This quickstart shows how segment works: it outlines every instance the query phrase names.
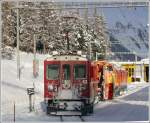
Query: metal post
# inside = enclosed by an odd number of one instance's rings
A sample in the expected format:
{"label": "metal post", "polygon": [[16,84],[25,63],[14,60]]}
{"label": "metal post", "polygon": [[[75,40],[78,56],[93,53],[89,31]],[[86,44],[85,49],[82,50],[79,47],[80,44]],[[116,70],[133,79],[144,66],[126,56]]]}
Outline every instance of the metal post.
{"label": "metal post", "polygon": [[[88,7],[85,11],[85,15],[86,25],[86,30],[88,33],[88,27],[89,29],[88,24]],[[88,44],[88,48],[89,52],[88,50],[88,54],[89,56],[88,57],[91,61],[91,39]],[[87,2],[85,5],[87,6]]]}
{"label": "metal post", "polygon": [[70,50],[70,46],[69,37],[69,31],[66,31],[66,35],[67,45],[67,50],[69,51]]}
{"label": "metal post", "polygon": [[17,78],[21,79],[20,78],[20,60],[19,47],[19,10],[18,6],[19,2],[17,2]]}
{"label": "metal post", "polygon": [[15,108],[15,101],[14,104],[14,123],[16,119],[15,118],[16,109]]}
{"label": "metal post", "polygon": [[31,95],[29,95],[29,112],[33,111],[32,110],[32,102]]}
{"label": "metal post", "polygon": [[27,93],[29,96],[29,111],[30,113],[33,109],[32,102],[32,95],[35,94],[34,89],[35,88],[27,88]]}
{"label": "metal post", "polygon": [[80,12],[78,8],[76,9],[77,11],[77,15],[80,15]]}
{"label": "metal post", "polygon": [[135,78],[134,83],[136,80],[136,74],[137,76],[136,72],[137,74],[137,68],[136,70],[137,64],[137,56],[136,52],[133,52],[135,56]]}
{"label": "metal post", "polygon": [[[35,95],[33,95],[32,101],[33,99],[32,103],[33,101],[32,106],[32,110],[36,109],[34,108],[35,102]],[[33,81],[33,88],[35,91],[35,85]]]}
{"label": "metal post", "polygon": [[96,19],[97,13],[97,8],[95,6],[94,11],[94,16]]}
{"label": "metal post", "polygon": [[34,54],[34,60],[36,60],[36,35],[34,33],[34,52],[33,50]]}
{"label": "metal post", "polygon": [[96,57],[96,62],[97,60],[97,52],[95,53]]}
{"label": "metal post", "polygon": [[36,54],[36,35],[34,33],[33,38],[34,42],[33,55],[34,53],[33,65],[33,75],[36,79],[37,75],[37,67]]}

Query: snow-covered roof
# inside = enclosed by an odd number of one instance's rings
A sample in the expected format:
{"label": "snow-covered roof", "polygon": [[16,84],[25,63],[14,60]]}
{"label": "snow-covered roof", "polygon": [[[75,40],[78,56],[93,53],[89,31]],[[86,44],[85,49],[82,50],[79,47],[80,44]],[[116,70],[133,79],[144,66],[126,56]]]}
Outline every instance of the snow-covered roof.
{"label": "snow-covered roof", "polygon": [[147,64],[149,64],[149,59],[147,57],[146,59],[142,59],[141,62]]}
{"label": "snow-covered roof", "polygon": [[149,64],[149,60],[147,59],[143,59],[143,60],[135,62],[136,61],[132,62],[131,61],[127,62],[120,62],[112,61],[111,63],[115,64],[119,66],[119,65],[128,64],[144,64],[142,63],[147,64]]}

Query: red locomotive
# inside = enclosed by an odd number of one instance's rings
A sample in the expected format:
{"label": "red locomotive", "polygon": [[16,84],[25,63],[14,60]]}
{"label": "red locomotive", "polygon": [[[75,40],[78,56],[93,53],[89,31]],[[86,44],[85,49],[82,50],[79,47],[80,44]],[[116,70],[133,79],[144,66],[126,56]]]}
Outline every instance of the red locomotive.
{"label": "red locomotive", "polygon": [[92,62],[85,57],[84,57],[80,54],[70,54],[66,53],[68,54],[62,54],[60,55],[56,54],[49,58],[47,58],[44,62],[44,98],[47,105],[47,114],[61,115],[63,114],[64,116],[64,112],[68,111],[70,112],[74,111],[78,112],[77,115],[86,115],[93,112],[93,106],[94,102],[97,97],[101,100],[110,100],[114,98],[112,97],[119,95],[126,90],[127,84],[127,73],[126,71],[121,69],[106,61],[92,61]]}
{"label": "red locomotive", "polygon": [[91,99],[90,92],[90,62],[87,58],[83,57],[80,55],[64,54],[58,55],[56,54],[51,57],[46,59],[44,62],[44,98],[47,105],[47,114],[61,115],[62,112],[67,111],[71,112],[72,111],[77,111],[79,115],[85,115],[88,113],[92,113],[93,111],[93,102],[89,99]]}

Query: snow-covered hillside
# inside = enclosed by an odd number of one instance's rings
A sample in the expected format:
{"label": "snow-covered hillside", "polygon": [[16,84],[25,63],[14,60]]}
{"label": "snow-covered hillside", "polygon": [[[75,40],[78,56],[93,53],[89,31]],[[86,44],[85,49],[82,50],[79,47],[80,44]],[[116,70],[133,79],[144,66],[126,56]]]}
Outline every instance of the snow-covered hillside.
{"label": "snow-covered hillside", "polygon": [[[97,8],[97,14],[101,15],[102,14],[104,16],[106,24],[106,27],[108,31],[108,36],[110,40],[111,44],[111,51],[114,52],[128,52],[132,53],[129,55],[125,54],[127,55],[120,54],[122,55],[117,55],[119,59],[124,60],[135,60],[135,54],[134,56],[133,52],[137,53],[138,59],[145,58],[147,57],[148,53],[148,25],[147,27],[148,21],[148,8],[146,7],[121,7],[119,8]],[[94,14],[94,8],[91,8],[89,5],[89,13],[88,11],[89,16],[93,16]],[[84,13],[85,12],[81,10],[80,12],[81,16],[85,17]]]}
{"label": "snow-covered hillside", "polygon": [[[112,44],[112,51],[117,52],[124,52],[122,51],[129,52],[136,52],[139,57],[144,58],[147,56],[148,50],[148,26],[147,28],[148,20],[148,8],[144,7],[137,7],[129,8],[124,7],[120,8],[110,8],[104,9],[102,10],[104,14],[108,29],[111,42],[113,43],[117,43],[120,42],[120,46],[121,44],[124,48],[125,49],[117,48],[115,47],[118,45]],[[133,60],[134,60],[134,58],[130,59]]]}

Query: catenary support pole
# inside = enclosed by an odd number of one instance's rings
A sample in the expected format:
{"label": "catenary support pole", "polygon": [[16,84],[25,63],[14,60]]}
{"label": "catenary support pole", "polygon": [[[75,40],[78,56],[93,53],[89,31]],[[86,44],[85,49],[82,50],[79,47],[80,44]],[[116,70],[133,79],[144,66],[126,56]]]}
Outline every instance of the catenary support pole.
{"label": "catenary support pole", "polygon": [[19,2],[17,2],[17,78],[21,79],[20,78],[20,60],[19,47],[19,10],[18,5],[19,7]]}
{"label": "catenary support pole", "polygon": [[33,50],[34,54],[34,60],[36,60],[36,34],[34,34],[34,52]]}

